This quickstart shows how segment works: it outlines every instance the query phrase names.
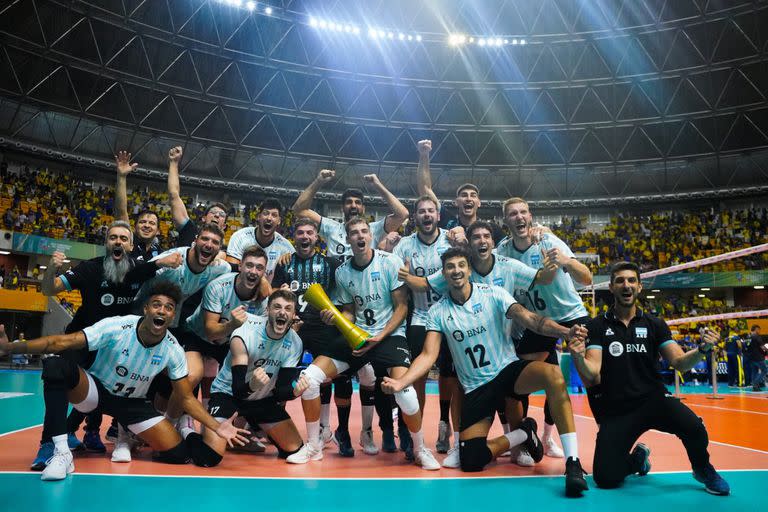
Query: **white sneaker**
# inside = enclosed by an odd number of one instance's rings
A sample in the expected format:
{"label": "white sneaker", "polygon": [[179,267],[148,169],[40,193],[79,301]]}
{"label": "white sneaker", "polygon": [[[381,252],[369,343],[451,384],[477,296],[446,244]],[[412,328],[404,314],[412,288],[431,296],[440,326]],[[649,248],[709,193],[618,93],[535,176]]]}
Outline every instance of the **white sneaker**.
{"label": "white sneaker", "polygon": [[363,449],[364,453],[368,455],[375,455],[379,453],[379,450],[374,441],[372,432],[371,428],[367,430],[362,430],[360,434],[360,445]]}
{"label": "white sneaker", "polygon": [[322,447],[314,446],[309,443],[305,443],[297,452],[287,457],[286,462],[293,464],[305,464],[312,460],[317,461],[322,460],[323,456]]}
{"label": "white sneaker", "polygon": [[509,451],[513,452],[510,454],[511,462],[516,464],[522,467],[533,467],[535,464],[535,462],[527,450],[524,448],[515,447],[515,449]]}
{"label": "white sneaker", "polygon": [[447,455],[442,462],[442,466],[446,468],[450,468],[455,469],[460,467],[460,453],[458,444],[450,448]]}
{"label": "white sneaker", "polygon": [[132,461],[131,451],[133,447],[133,441],[130,432],[126,431],[121,424],[118,428],[118,435],[114,445],[114,447],[111,458],[111,462],[122,463],[127,463]]}
{"label": "white sneaker", "polygon": [[333,432],[330,426],[325,425],[321,425],[320,432],[320,438],[322,445],[326,445],[330,443],[333,439]]}
{"label": "white sneaker", "polygon": [[439,453],[447,453],[450,449],[450,439],[452,435],[451,428],[449,424],[444,421],[440,421],[438,428],[438,439],[436,445],[436,451]]}
{"label": "white sneaker", "polygon": [[426,446],[422,446],[421,450],[415,453],[415,463],[420,466],[424,469],[430,471],[439,470],[441,467],[440,463],[436,460],[432,453]]}
{"label": "white sneaker", "polygon": [[74,472],[74,466],[72,453],[68,450],[64,451],[55,450],[53,456],[45,463],[47,464],[41,475],[41,480],[48,481],[62,480],[66,478],[67,475]]}
{"label": "white sneaker", "polygon": [[553,437],[550,437],[543,441],[544,449],[544,454],[549,457],[554,458],[564,458],[564,453],[562,449],[557,444]]}

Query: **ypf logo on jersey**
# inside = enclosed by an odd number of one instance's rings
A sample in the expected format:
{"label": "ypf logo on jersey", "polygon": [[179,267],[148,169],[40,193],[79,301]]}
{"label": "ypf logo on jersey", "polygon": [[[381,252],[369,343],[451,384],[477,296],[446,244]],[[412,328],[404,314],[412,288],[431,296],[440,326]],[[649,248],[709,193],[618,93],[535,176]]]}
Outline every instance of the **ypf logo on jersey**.
{"label": "ypf logo on jersey", "polygon": [[618,357],[622,355],[624,351],[624,347],[623,344],[617,341],[613,341],[609,346],[609,354],[615,357]]}
{"label": "ypf logo on jersey", "polygon": [[127,368],[126,368],[123,366],[117,366],[115,369],[117,375],[121,377],[123,377],[127,376],[128,372]]}
{"label": "ypf logo on jersey", "polygon": [[102,296],[100,300],[102,305],[107,307],[112,305],[115,301],[115,297],[111,294],[108,293],[103,295]]}

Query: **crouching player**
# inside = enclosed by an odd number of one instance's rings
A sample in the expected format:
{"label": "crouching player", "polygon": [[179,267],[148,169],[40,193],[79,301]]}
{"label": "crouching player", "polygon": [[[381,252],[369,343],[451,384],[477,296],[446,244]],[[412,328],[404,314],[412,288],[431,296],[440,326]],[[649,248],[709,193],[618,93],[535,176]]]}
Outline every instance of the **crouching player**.
{"label": "crouching player", "polygon": [[160,372],[167,371],[172,383],[173,393],[178,395],[185,411],[213,431],[222,442],[244,444],[247,432],[232,426],[232,418],[220,423],[208,414],[191,392],[184,352],[168,329],[175,315],[181,292],[177,286],[163,281],[150,289],[142,316],[132,315],[109,317],[72,334],[47,336],[33,340],[9,343],[4,327],[0,325],[0,356],[11,353],[55,354],[65,350],[87,348],[92,351],[98,350],[94,363],[86,372],[72,361],[57,357],[45,366],[42,375],[47,422],[51,425],[54,454],[41,476],[42,480],[61,480],[74,471],[73,457],[67,444],[66,423],[68,403],[80,412],[89,413],[98,407],[148,444],[155,451],[154,460],[161,462],[181,464],[191,461],[200,466],[211,467],[221,462],[221,455],[205,444],[200,434],[190,433],[183,439],[170,422],[157,412],[146,396],[150,383]]}
{"label": "crouching player", "polygon": [[[250,426],[257,426],[266,433],[278,449],[278,456],[292,463],[305,463],[309,461],[309,454],[295,425],[281,402],[294,398],[292,383],[299,371],[295,368],[300,360],[303,350],[301,339],[291,326],[295,318],[296,298],[294,293],[285,289],[278,289],[268,297],[267,317],[248,314],[246,322],[232,333],[230,340],[230,350],[211,388],[209,412],[218,421],[225,422],[227,418],[238,413],[246,418]],[[203,435],[205,442],[214,448],[219,455],[223,455],[227,445],[215,431],[206,426]]]}

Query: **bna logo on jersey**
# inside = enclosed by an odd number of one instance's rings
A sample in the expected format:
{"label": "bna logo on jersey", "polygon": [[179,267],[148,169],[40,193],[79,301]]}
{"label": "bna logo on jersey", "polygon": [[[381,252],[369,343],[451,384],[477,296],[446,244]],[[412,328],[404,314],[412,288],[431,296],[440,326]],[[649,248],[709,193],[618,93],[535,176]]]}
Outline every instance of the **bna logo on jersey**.
{"label": "bna logo on jersey", "polygon": [[617,357],[623,354],[624,350],[623,344],[617,341],[613,341],[609,346],[609,352],[612,356]]}
{"label": "bna logo on jersey", "polygon": [[472,305],[473,313],[476,314],[477,314],[483,311],[483,307],[482,304],[478,303]]}
{"label": "bna logo on jersey", "polygon": [[101,304],[104,306],[108,306],[112,305],[115,301],[115,299],[113,295],[108,293],[101,296]]}
{"label": "bna logo on jersey", "polygon": [[298,291],[299,287],[300,286],[298,281],[296,280],[292,280],[289,286],[290,290],[294,292]]}
{"label": "bna logo on jersey", "polygon": [[340,243],[336,245],[336,251],[338,254],[342,254],[345,252],[345,248],[344,244]]}

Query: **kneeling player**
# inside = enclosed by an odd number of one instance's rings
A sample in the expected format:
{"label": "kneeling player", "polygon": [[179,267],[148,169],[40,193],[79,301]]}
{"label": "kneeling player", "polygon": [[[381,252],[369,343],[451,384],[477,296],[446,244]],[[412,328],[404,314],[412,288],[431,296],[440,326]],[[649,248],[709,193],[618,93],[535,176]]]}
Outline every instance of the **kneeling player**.
{"label": "kneeling player", "polygon": [[0,356],[9,353],[58,353],[64,350],[85,348],[98,351],[94,362],[87,372],[72,362],[58,357],[45,366],[42,376],[46,409],[46,421],[50,421],[55,453],[40,477],[44,480],[61,480],[74,471],[73,457],[67,444],[66,419],[68,402],[85,414],[99,407],[106,413],[116,418],[119,423],[146,442],[156,452],[155,460],[175,464],[187,463],[191,459],[195,464],[206,467],[216,466],[222,457],[203,442],[200,434],[190,433],[183,440],[170,422],[156,411],[145,395],[154,376],[166,370],[172,382],[173,392],[178,395],[186,412],[215,432],[223,443],[246,443],[245,431],[235,428],[229,420],[219,423],[210,416],[191,392],[183,350],[167,328],[173,319],[180,296],[179,288],[169,283],[158,283],[151,289],[143,310],[144,316],[130,315],[106,318],[89,327],[71,334],[48,336],[29,341],[9,343],[4,328],[0,325]]}
{"label": "kneeling player", "polygon": [[480,471],[497,456],[514,446],[524,443],[538,461],[543,455],[543,448],[536,434],[535,420],[526,419],[518,429],[497,438],[487,439],[497,403],[501,397],[522,395],[545,389],[566,454],[566,495],[579,496],[587,487],[579,460],[573,414],[562,374],[552,365],[537,361],[519,360],[505,332],[506,318],[513,319],[522,325],[542,334],[570,339],[583,338],[585,329],[579,325],[568,329],[526,310],[502,287],[470,282],[469,253],[463,249],[450,249],[442,255],[442,273],[449,286],[449,292],[428,312],[427,335],[422,352],[413,362],[407,372],[398,378],[385,378],[383,386],[388,392],[397,393],[428,372],[438,357],[442,335],[447,341],[460,381],[466,392],[461,415],[460,438],[460,464],[463,471]]}
{"label": "kneeling player", "polygon": [[[303,443],[302,438],[281,402],[294,397],[290,377],[282,386],[279,377],[282,369],[294,369],[299,361],[303,351],[301,339],[291,327],[295,317],[296,297],[291,291],[280,289],[269,295],[266,318],[249,314],[245,323],[233,332],[230,341],[230,351],[212,385],[208,412],[222,423],[236,412],[245,417],[250,425],[260,427],[269,437],[278,449],[279,456],[292,463],[306,463],[309,459],[306,449],[302,450]],[[203,433],[205,442],[209,444],[222,456],[226,448],[226,443],[207,427]],[[298,370],[293,374],[298,378]]]}

